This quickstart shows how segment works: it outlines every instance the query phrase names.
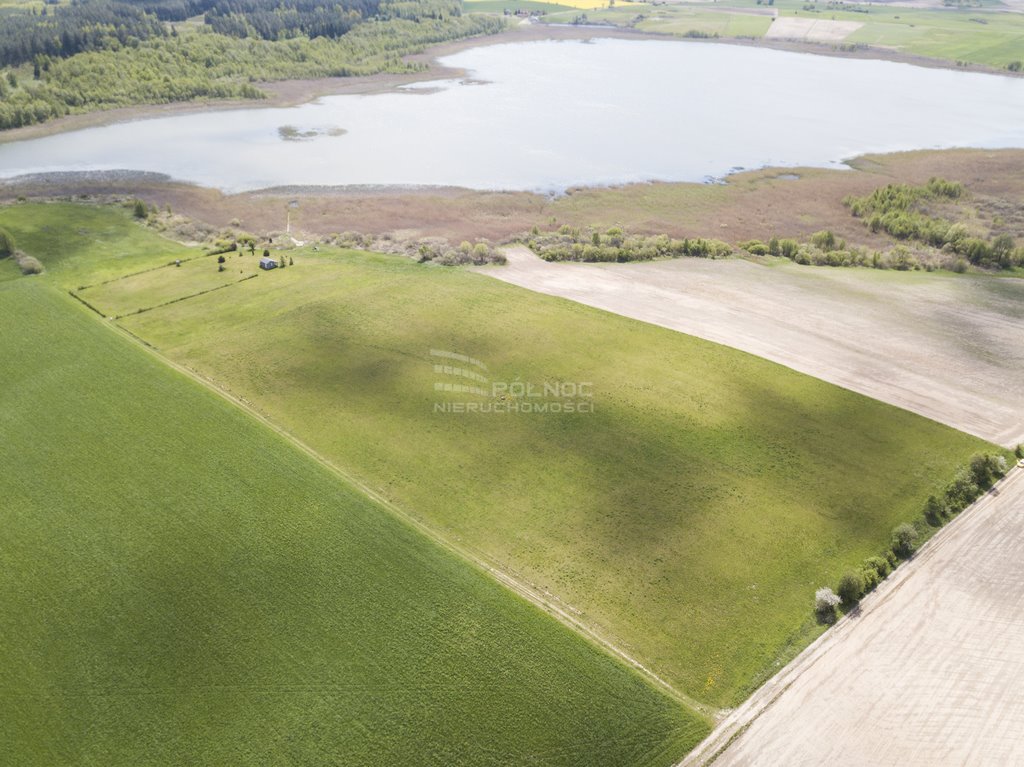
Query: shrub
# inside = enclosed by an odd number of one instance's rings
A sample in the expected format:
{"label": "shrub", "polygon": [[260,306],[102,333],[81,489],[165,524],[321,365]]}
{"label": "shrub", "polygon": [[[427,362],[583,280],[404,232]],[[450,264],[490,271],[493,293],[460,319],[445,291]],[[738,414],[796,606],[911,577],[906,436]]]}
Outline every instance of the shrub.
{"label": "shrub", "polygon": [[786,258],[793,259],[800,250],[800,245],[796,240],[790,239],[784,239],[779,241],[779,254]]}
{"label": "shrub", "polygon": [[843,575],[839,582],[837,593],[845,604],[853,604],[864,594],[865,588],[865,580],[863,574],[859,572],[851,571]]}
{"label": "shrub", "polygon": [[940,526],[942,522],[949,514],[949,510],[945,502],[933,495],[926,500],[924,511],[924,516],[927,522],[933,526]]}
{"label": "shrub", "polygon": [[5,229],[0,228],[0,258],[6,258],[14,254],[16,247],[15,239],[11,233]]}
{"label": "shrub", "polygon": [[845,248],[845,242],[839,239],[829,230],[822,230],[811,235],[810,242],[816,247],[823,251],[828,252],[834,250],[840,250]]}
{"label": "shrub", "polygon": [[13,256],[18,267],[23,275],[30,275],[41,274],[44,270],[42,263],[36,258],[16,249]]}
{"label": "shrub", "polygon": [[761,256],[768,255],[770,251],[769,247],[759,240],[750,240],[739,245],[740,248],[753,255]]}
{"label": "shrub", "polygon": [[868,558],[865,562],[865,566],[875,571],[880,579],[885,577],[891,572],[891,567],[887,559],[877,556]]}
{"label": "shrub", "polygon": [[1014,453],[1017,458],[1020,459],[1024,458],[1024,444],[1018,444],[1015,449]]}
{"label": "shrub", "polygon": [[907,522],[898,526],[893,530],[892,537],[892,549],[894,553],[903,558],[906,558],[912,555],[915,549],[915,544],[918,537],[918,533],[915,527]]}
{"label": "shrub", "polygon": [[974,482],[979,488],[983,489],[987,488],[991,485],[994,478],[995,470],[994,460],[992,456],[981,454],[975,454],[970,461],[970,471]]}
{"label": "shrub", "polygon": [[865,566],[859,573],[863,580],[864,586],[863,593],[867,593],[873,590],[880,582],[881,578],[877,571],[871,567]]}
{"label": "shrub", "polygon": [[889,565],[891,569],[895,569],[899,562],[897,555],[891,549],[885,553],[885,558]]}
{"label": "shrub", "polygon": [[148,213],[147,207],[143,201],[139,199],[136,199],[133,204],[133,216],[138,219],[143,219],[147,217]]}
{"label": "shrub", "polygon": [[949,510],[954,513],[961,511],[977,498],[981,491],[974,480],[973,475],[967,468],[961,468],[946,490],[946,499]]}
{"label": "shrub", "polygon": [[815,612],[818,618],[823,622],[831,622],[835,620],[835,609],[841,602],[840,598],[830,587],[822,587],[817,590],[815,594]]}

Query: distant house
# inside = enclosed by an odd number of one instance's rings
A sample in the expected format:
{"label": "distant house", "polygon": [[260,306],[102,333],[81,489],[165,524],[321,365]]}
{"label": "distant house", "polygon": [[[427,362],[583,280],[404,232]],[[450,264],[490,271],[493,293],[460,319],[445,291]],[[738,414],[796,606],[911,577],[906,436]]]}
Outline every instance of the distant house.
{"label": "distant house", "polygon": [[260,259],[259,264],[260,268],[266,270],[270,270],[278,267],[278,262],[274,258],[265,256]]}

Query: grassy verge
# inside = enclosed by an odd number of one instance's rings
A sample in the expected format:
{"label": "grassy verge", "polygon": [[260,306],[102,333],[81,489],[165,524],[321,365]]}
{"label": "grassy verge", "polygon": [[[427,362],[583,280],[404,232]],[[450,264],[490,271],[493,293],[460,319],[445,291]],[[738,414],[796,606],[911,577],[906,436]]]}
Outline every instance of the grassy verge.
{"label": "grassy verge", "polygon": [[0,409],[4,546],[0,550],[0,763],[21,765],[104,764],[458,764],[669,765],[706,734],[707,724],[575,635],[379,508],[267,428],[115,334],[47,284],[46,276],[0,283]]}

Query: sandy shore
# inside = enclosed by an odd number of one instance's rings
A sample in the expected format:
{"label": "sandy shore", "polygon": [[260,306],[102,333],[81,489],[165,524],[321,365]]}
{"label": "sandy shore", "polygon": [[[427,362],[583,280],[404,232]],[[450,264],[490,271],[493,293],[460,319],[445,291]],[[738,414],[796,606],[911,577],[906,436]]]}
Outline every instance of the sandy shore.
{"label": "sandy shore", "polygon": [[0,132],[0,144],[117,123],[156,117],[202,112],[295,106],[329,95],[362,94],[386,92],[414,82],[463,77],[466,73],[462,70],[444,66],[438,59],[475,47],[544,40],[583,40],[601,38],[644,40],[670,40],[693,45],[726,44],[859,59],[879,59],[935,68],[983,72],[1008,76],[1019,76],[1005,71],[979,65],[958,67],[952,62],[907,54],[888,49],[869,47],[843,50],[835,45],[776,39],[688,39],[667,34],[642,32],[626,28],[593,25],[567,26],[569,25],[519,24],[497,35],[470,38],[443,43],[406,57],[405,61],[426,65],[423,71],[405,74],[381,74],[357,77],[339,77],[302,80],[288,80],[258,84],[269,96],[261,100],[201,100],[153,105],[142,105],[71,115],[44,123]]}

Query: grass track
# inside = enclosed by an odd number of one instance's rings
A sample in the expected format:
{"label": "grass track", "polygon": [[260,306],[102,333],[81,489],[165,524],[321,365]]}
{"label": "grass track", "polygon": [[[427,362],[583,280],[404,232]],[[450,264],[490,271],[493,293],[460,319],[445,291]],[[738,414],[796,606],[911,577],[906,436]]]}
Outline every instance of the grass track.
{"label": "grass track", "polygon": [[706,733],[706,725],[598,650],[381,510],[260,424],[102,327],[99,320],[37,278],[0,283],[0,413],[4,539],[0,555],[0,762],[13,765],[226,764],[669,764]]}

